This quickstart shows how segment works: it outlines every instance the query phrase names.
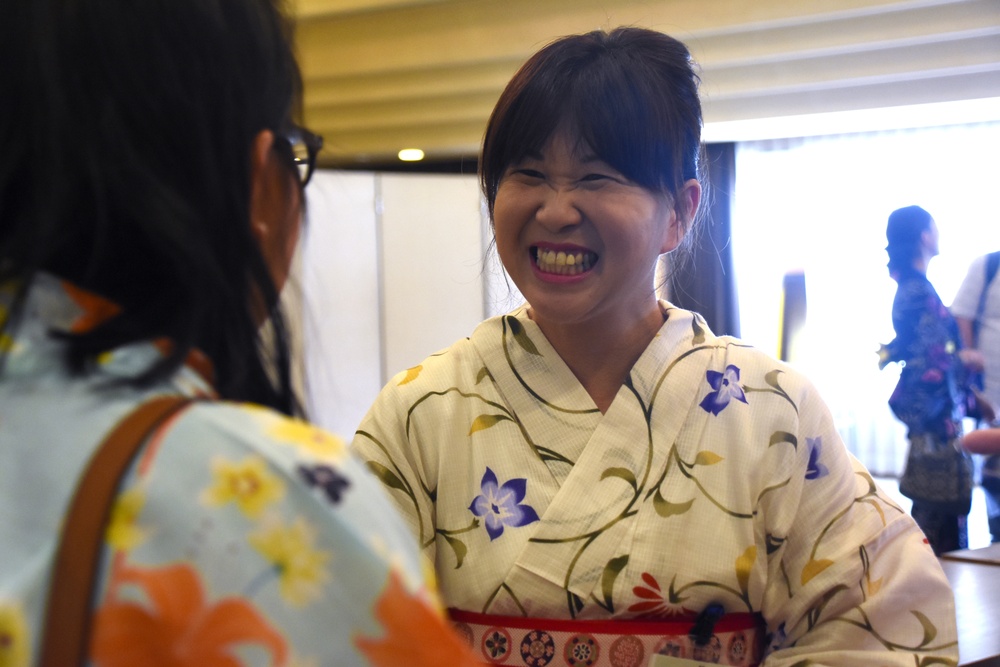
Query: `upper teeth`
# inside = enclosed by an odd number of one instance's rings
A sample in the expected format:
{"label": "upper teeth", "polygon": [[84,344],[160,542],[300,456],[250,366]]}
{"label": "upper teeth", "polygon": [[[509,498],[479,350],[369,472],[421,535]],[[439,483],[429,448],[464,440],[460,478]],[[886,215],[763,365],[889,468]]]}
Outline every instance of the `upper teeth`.
{"label": "upper teeth", "polygon": [[574,275],[590,270],[596,258],[596,254],[589,252],[580,252],[570,253],[559,251],[536,249],[536,263],[542,271],[559,274]]}

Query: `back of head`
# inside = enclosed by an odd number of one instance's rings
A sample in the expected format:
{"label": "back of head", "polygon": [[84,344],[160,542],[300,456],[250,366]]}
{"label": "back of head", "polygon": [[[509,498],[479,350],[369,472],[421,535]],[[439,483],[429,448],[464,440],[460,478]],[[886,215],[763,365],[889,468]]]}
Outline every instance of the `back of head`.
{"label": "back of head", "polygon": [[886,234],[888,244],[886,250],[889,256],[888,268],[891,274],[896,274],[908,268],[912,268],[916,259],[920,257],[921,253],[922,234],[930,229],[932,217],[927,211],[917,205],[912,205],[895,210],[891,213],[888,219]]}
{"label": "back of head", "polygon": [[36,271],[47,271],[122,305],[123,315],[71,343],[73,363],[78,366],[100,351],[131,341],[164,336],[174,340],[174,355],[142,379],[147,382],[176,368],[191,347],[199,347],[213,359],[222,395],[274,404],[283,402],[263,373],[251,303],[253,293],[275,302],[275,289],[250,229],[250,154],[254,137],[263,129],[281,130],[297,110],[301,84],[290,43],[290,30],[274,0],[35,0],[7,2],[0,28],[0,99],[20,101],[0,105],[0,279],[25,284]]}
{"label": "back of head", "polygon": [[507,168],[531,153],[538,153],[560,124],[576,132],[597,156],[634,182],[650,190],[676,196],[686,180],[700,177],[702,111],[698,93],[699,80],[686,45],[660,32],[638,28],[618,28],[610,32],[598,31],[561,38],[539,51],[526,62],[504,90],[490,118],[484,138],[480,176],[491,214],[499,183]]}

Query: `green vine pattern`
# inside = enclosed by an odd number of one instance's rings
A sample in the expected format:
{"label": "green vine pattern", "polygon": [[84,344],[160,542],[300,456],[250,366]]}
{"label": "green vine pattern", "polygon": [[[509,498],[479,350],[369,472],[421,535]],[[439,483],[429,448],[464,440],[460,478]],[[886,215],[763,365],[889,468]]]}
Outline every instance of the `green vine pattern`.
{"label": "green vine pattern", "polygon": [[[702,354],[713,354],[722,347],[742,345],[727,341],[709,343],[707,327],[699,315],[691,318],[691,348],[675,356],[654,382],[647,404],[629,376],[624,385],[645,419],[645,460],[639,476],[626,467],[609,467],[600,474],[599,484],[625,484],[628,490],[623,505],[603,525],[578,534],[557,538],[533,537],[528,541],[538,544],[576,544],[572,557],[566,565],[563,583],[567,616],[574,619],[591,603],[613,616],[623,611],[615,599],[615,589],[631,558],[627,553],[609,558],[601,574],[598,589],[585,600],[569,589],[579,561],[602,534],[639,513],[646,502],[664,522],[688,512],[699,502],[708,502],[725,515],[741,521],[752,521],[766,496],[790,485],[790,476],[760,490],[754,507],[730,507],[701,481],[699,471],[723,462],[724,456],[709,450],[699,450],[685,459],[676,443],[671,444],[662,470],[654,474],[653,411],[664,384],[681,364]],[[442,397],[456,396],[483,404],[484,410],[469,423],[468,436],[508,423],[514,425],[535,456],[542,462],[559,462],[571,466],[575,463],[557,452],[534,442],[518,416],[506,405],[477,393],[453,387],[423,393],[406,412],[405,433],[409,439],[414,415]],[[415,487],[398,466],[369,461],[369,469],[392,491],[405,495],[418,518],[420,541],[427,547],[440,537],[454,554],[454,569],[461,569],[470,551],[462,536],[481,527],[478,517],[458,528],[426,527]],[[825,522],[812,545],[808,562],[796,576],[789,576],[783,561],[778,565],[788,597],[835,563],[819,556],[838,523],[847,519],[855,504],[869,505],[886,525],[886,511],[903,511],[880,496],[871,477],[865,475],[868,490]],[[756,612],[749,588],[750,573],[758,561],[758,547],[750,544],[734,563],[732,580],[727,582],[698,579],[680,583],[675,572],[666,590],[666,602],[680,606],[699,588],[729,599],[728,609],[737,605],[748,612]],[[517,382],[532,398],[552,411],[570,415],[594,414],[596,409],[580,410],[554,404],[537,393],[517,370],[512,353],[514,348],[534,357],[542,354],[515,316],[502,317],[502,342],[504,357]],[[954,643],[935,643],[937,628],[926,615],[915,609],[911,613],[924,630],[920,642],[907,646],[884,636],[859,605],[851,614],[837,616],[829,620],[858,628],[877,640],[886,650],[925,653],[954,647]],[[759,393],[780,397],[798,415],[800,408],[782,385],[783,370],[776,367],[763,375],[763,386],[740,385],[749,402]],[[809,630],[826,621],[825,610],[850,588],[843,584],[826,591],[805,614]],[[690,482],[696,492],[684,500],[669,500],[663,486],[674,471]],[[872,581],[868,553],[862,545],[857,554],[863,573],[856,585],[865,600],[881,582]],[[502,594],[527,615],[518,594],[503,582],[487,597],[481,611],[486,614]],[[792,431],[775,430],[764,445],[768,448],[787,447],[796,452],[802,444]],[[768,533],[765,538],[763,559],[780,558],[787,537]],[[955,660],[913,655],[916,666],[955,665]],[[368,439],[392,462],[390,451],[372,434],[363,430],[357,436]],[[485,365],[476,373],[476,386],[496,382]],[[436,499],[436,491],[419,484],[419,491],[432,504]],[[399,384],[409,383],[419,377],[422,368],[414,367]],[[807,659],[798,665],[814,664]]]}

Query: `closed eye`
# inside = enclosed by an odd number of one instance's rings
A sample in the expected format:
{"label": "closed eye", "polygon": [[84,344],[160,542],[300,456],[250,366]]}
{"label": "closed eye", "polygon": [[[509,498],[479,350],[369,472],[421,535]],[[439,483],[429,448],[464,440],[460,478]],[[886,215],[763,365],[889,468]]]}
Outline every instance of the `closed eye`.
{"label": "closed eye", "polygon": [[623,183],[622,179],[614,175],[606,173],[595,172],[584,175],[577,181],[583,188],[598,188],[610,184]]}
{"label": "closed eye", "polygon": [[533,179],[544,179],[544,174],[541,172],[533,169],[521,168],[520,169],[516,169],[511,173]]}

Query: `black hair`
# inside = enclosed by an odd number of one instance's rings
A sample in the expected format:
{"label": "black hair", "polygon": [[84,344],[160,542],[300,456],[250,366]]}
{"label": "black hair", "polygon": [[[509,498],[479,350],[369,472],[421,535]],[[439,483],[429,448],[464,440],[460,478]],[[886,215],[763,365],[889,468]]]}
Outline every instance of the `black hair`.
{"label": "black hair", "polygon": [[[167,338],[172,342],[169,353],[132,382],[142,387],[173,374],[193,349],[200,349],[213,361],[216,388],[223,398],[258,402],[291,414],[296,408],[290,378],[289,346],[276,288],[250,227],[251,151],[255,137],[264,129],[282,131],[300,111],[301,79],[291,46],[291,27],[276,0],[35,0],[6,3],[0,29],[0,184],[0,283],[16,283],[21,291],[14,313],[35,273],[46,271],[118,303],[122,313],[91,331],[69,337],[69,368],[80,372],[99,353],[133,341]],[[271,310],[274,337],[263,343],[254,311],[263,300]],[[14,318],[9,315],[0,327],[7,328]]]}
{"label": "black hair", "polygon": [[[701,142],[702,112],[698,94],[699,78],[686,45],[663,33],[635,27],[620,27],[609,32],[597,31],[564,37],[543,48],[525,63],[505,88],[492,114],[485,133],[480,168],[481,184],[492,220],[498,188],[507,168],[529,155],[538,153],[559,125],[568,126],[602,160],[634,182],[651,191],[669,194],[677,207],[680,203],[678,195],[687,179],[699,179],[703,153]],[[685,211],[693,217],[696,211]]]}
{"label": "black hair", "polygon": [[892,211],[888,219],[886,234],[888,244],[886,250],[889,256],[888,267],[890,274],[896,274],[903,270],[912,268],[916,259],[920,257],[921,253],[922,234],[930,229],[933,219],[930,213],[918,206],[912,205]]}

